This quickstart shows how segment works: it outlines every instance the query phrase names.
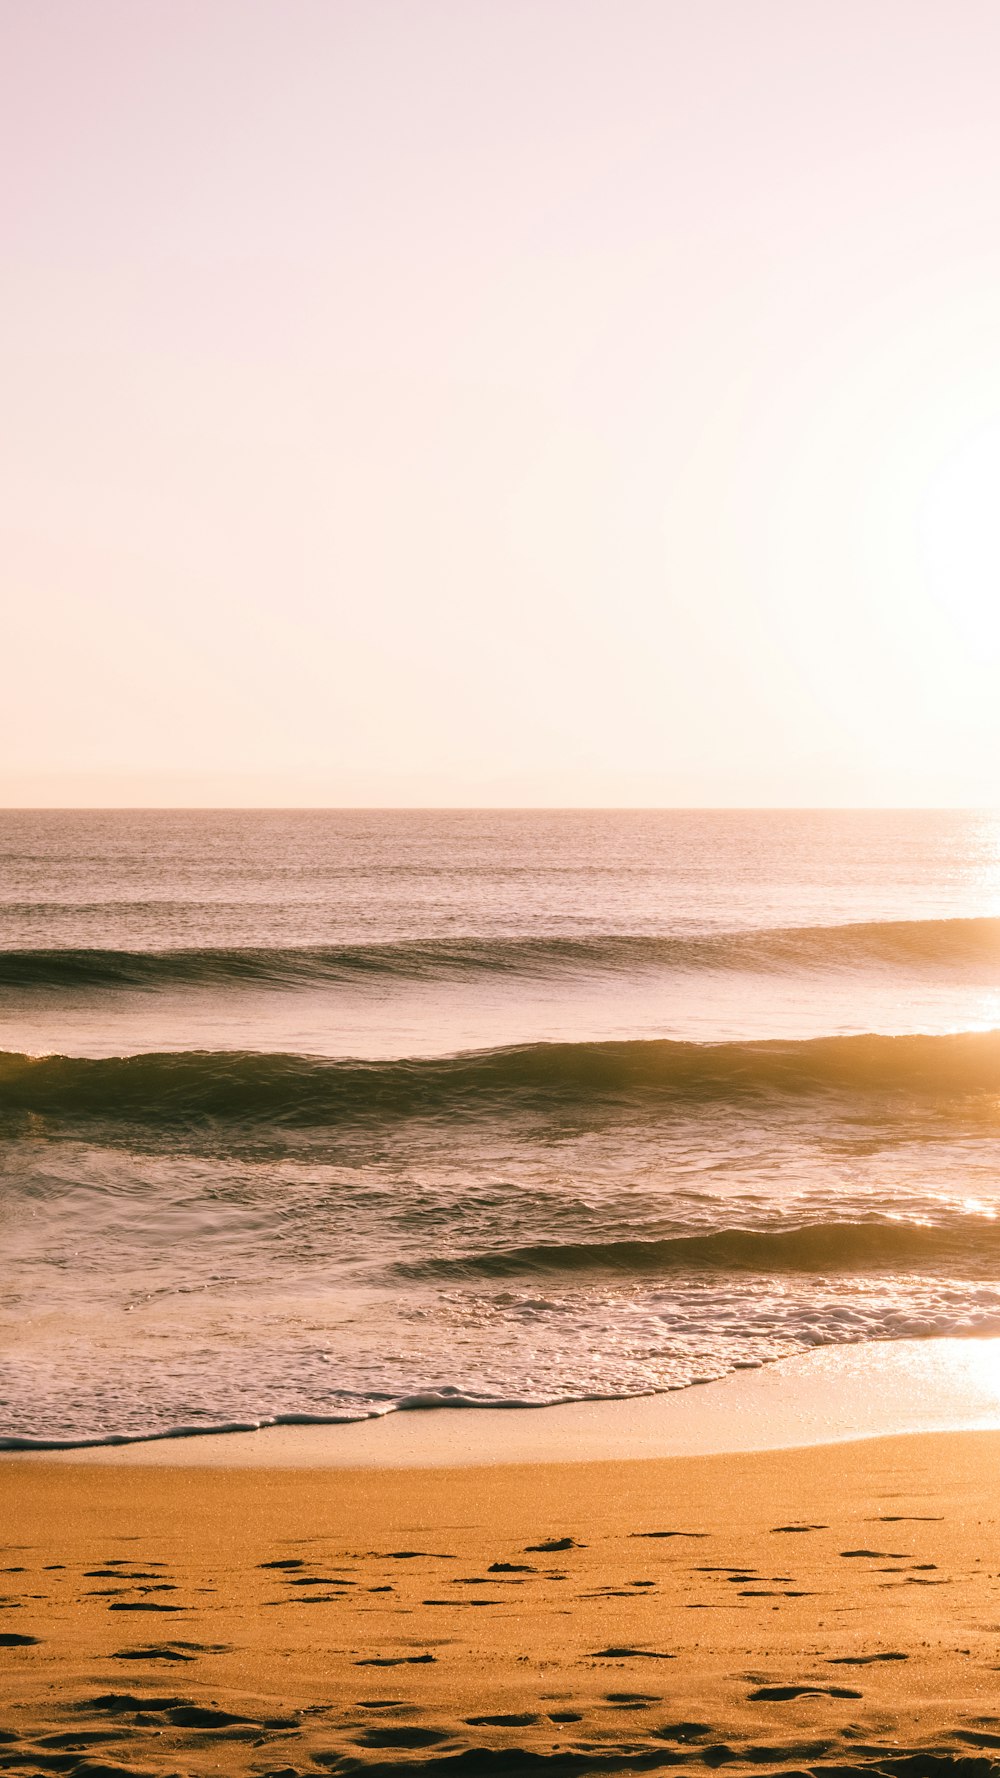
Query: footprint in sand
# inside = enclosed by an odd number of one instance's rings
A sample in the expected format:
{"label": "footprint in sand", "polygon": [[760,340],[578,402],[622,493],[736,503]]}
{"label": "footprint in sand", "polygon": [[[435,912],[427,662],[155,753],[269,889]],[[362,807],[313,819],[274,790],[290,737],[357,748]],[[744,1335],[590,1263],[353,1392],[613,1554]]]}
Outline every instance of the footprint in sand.
{"label": "footprint in sand", "polygon": [[162,1574],[155,1570],[129,1570],[119,1567],[112,1567],[108,1566],[84,1572],[83,1578],[111,1578],[121,1581],[153,1581],[163,1585]]}
{"label": "footprint in sand", "polygon": [[177,1648],[166,1646],[157,1647],[153,1646],[144,1648],[118,1650],[109,1657],[116,1660],[144,1662],[152,1661],[185,1662],[195,1661],[197,1657],[191,1653],[186,1653]]}
{"label": "footprint in sand", "polygon": [[457,1559],[454,1555],[411,1550],[389,1551],[383,1559],[403,1560],[422,1559],[449,1561]]}
{"label": "footprint in sand", "polygon": [[143,1697],[128,1693],[109,1693],[78,1701],[74,1706],[76,1710],[116,1715],[147,1711],[157,1712],[189,1705],[192,1701],[175,1695]]}
{"label": "footprint in sand", "polygon": [[138,1661],[195,1661],[200,1654],[230,1652],[233,1645],[219,1644],[205,1645],[193,1642],[173,1641],[165,1643],[128,1648],[117,1651],[109,1658],[117,1660]]}
{"label": "footprint in sand", "polygon": [[711,1534],[694,1531],[668,1529],[660,1530],[633,1532],[628,1535],[633,1538],[650,1539],[670,1539],[674,1538],[695,1539],[707,1539]]}
{"label": "footprint in sand", "polygon": [[943,1515],[880,1515],[878,1519],[872,1522],[891,1523],[909,1522],[920,1523],[940,1523],[945,1521]]}
{"label": "footprint in sand", "polygon": [[362,1745],[377,1748],[417,1749],[437,1745],[450,1738],[447,1731],[424,1727],[402,1725],[398,1727],[374,1727],[366,1730],[355,1739]]}
{"label": "footprint in sand", "polygon": [[882,1662],[897,1662],[909,1659],[909,1654],[895,1650],[864,1655],[858,1655],[829,1658],[828,1664],[865,1665]]}
{"label": "footprint in sand", "polygon": [[672,1660],[676,1658],[675,1654],[640,1648],[611,1646],[598,1651],[594,1651],[591,1658],[600,1659],[639,1659]]}
{"label": "footprint in sand", "polygon": [[355,1585],[355,1581],[326,1576],[296,1576],[289,1577],[287,1585],[297,1587],[338,1587],[342,1588]]}
{"label": "footprint in sand", "polygon": [[842,1559],[860,1559],[864,1558],[899,1561],[910,1559],[912,1552],[889,1552],[864,1548],[860,1548],[837,1552]]}
{"label": "footprint in sand", "polygon": [[945,1586],[953,1583],[945,1579],[934,1580],[914,1575],[908,1575],[899,1580],[883,1583],[879,1583],[885,1588],[891,1588],[905,1586]]}
{"label": "footprint in sand", "polygon": [[98,1729],[96,1730],[76,1730],[55,1732],[38,1738],[37,1745],[42,1747],[57,1748],[84,1748],[119,1738],[120,1731],[116,1729]]}
{"label": "footprint in sand", "polygon": [[[168,1709],[165,1713],[170,1723],[175,1726],[197,1728],[225,1728],[239,1725],[263,1726],[258,1720],[224,1710],[191,1704],[180,1704]],[[289,1718],[282,1726],[297,1726],[297,1720]]]}
{"label": "footprint in sand", "polygon": [[427,1664],[435,1662],[437,1658],[428,1652],[419,1655],[391,1657],[370,1657],[356,1661],[355,1665],[388,1668],[409,1664]]}
{"label": "footprint in sand", "polygon": [[827,1696],[834,1698],[857,1700],[863,1697],[862,1692],[849,1688],[803,1684],[805,1685],[763,1686],[748,1694],[750,1701],[769,1701],[782,1702],[794,1700],[800,1697]]}
{"label": "footprint in sand", "polygon": [[183,1611],[186,1607],[149,1600],[116,1600],[108,1606],[108,1611],[132,1611],[166,1613]]}

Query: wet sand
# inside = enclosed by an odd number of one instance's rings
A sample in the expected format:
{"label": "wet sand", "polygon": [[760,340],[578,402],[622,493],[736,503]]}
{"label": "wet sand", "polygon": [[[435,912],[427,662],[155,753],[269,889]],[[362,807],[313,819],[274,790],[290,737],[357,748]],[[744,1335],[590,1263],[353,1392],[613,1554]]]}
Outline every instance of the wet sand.
{"label": "wet sand", "polygon": [[940,1761],[992,1765],[1000,1733],[1000,1432],[968,1432],[875,1439],[802,1449],[618,1462],[385,1469],[100,1464],[15,1458],[0,1465],[0,1768],[23,1772],[284,1774],[434,1767],[465,1773],[731,1767],[739,1770],[928,1772]]}

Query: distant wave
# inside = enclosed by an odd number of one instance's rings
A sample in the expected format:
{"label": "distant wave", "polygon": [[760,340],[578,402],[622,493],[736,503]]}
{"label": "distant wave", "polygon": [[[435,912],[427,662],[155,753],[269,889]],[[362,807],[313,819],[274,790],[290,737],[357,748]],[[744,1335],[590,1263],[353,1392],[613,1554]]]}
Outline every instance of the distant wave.
{"label": "distant wave", "polygon": [[825,1222],[794,1227],[726,1228],[659,1239],[538,1244],[397,1264],[396,1272],[409,1278],[479,1277],[497,1279],[545,1275],[611,1273],[630,1277],[667,1272],[824,1273],[947,1267],[949,1275],[995,1275],[1000,1259],[1000,1224],[969,1216],[936,1225],[882,1219]]}
{"label": "distant wave", "polygon": [[876,964],[1000,969],[1000,918],[964,918],[943,920],[866,922],[706,934],[463,938],[304,947],[213,947],[148,950],[84,948],[0,950],[0,987],[18,990],[219,988],[243,984],[260,987],[297,988],[377,977],[425,979],[655,970],[783,970],[807,967],[849,967]]}
{"label": "distant wave", "polygon": [[522,1111],[554,1114],[604,1103],[649,1115],[659,1106],[696,1107],[720,1102],[893,1094],[924,1103],[1000,1095],[1000,1031],[895,1037],[871,1035],[709,1044],[664,1040],[532,1044],[440,1058],[387,1061],[340,1061],[278,1053],[196,1051],[95,1059],[0,1052],[0,1115],[43,1114],[65,1121],[84,1117],[170,1127],[206,1119],[307,1127],[417,1117],[477,1117]]}

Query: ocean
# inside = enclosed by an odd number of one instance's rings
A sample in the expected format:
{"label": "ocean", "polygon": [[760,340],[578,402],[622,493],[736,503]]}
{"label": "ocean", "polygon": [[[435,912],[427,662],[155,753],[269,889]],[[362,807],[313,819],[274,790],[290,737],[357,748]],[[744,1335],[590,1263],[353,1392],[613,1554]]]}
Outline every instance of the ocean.
{"label": "ocean", "polygon": [[514,1407],[672,1391],[826,1344],[1000,1332],[1000,814],[960,812],[610,811],[7,811],[0,814],[0,1447],[60,1446],[309,1420],[334,1423],[430,1405]]}

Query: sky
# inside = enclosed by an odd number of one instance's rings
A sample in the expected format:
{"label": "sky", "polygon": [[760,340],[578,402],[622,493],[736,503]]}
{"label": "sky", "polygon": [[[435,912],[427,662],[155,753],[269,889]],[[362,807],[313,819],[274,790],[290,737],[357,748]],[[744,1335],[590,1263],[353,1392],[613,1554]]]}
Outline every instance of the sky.
{"label": "sky", "polygon": [[8,806],[175,805],[994,806],[1000,798],[1000,17],[996,0],[140,0],[0,0],[0,803]]}

